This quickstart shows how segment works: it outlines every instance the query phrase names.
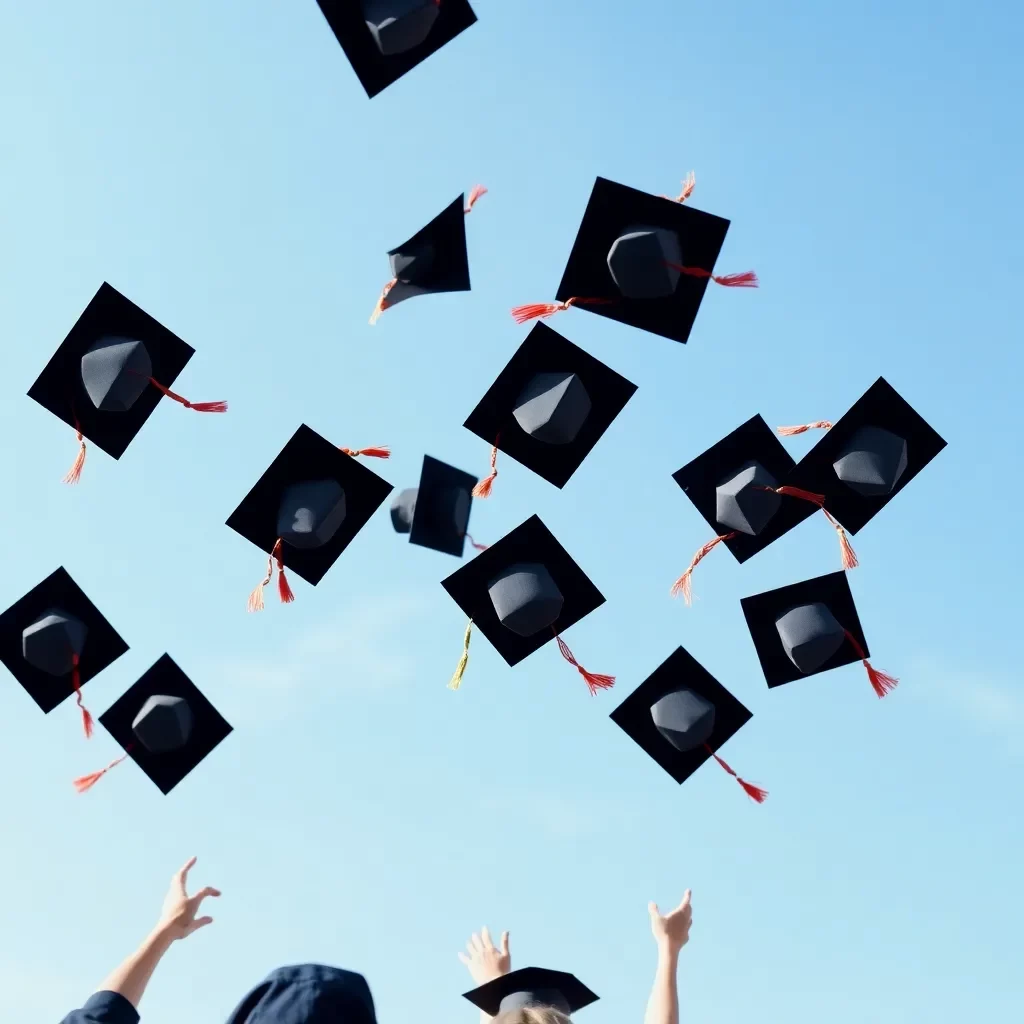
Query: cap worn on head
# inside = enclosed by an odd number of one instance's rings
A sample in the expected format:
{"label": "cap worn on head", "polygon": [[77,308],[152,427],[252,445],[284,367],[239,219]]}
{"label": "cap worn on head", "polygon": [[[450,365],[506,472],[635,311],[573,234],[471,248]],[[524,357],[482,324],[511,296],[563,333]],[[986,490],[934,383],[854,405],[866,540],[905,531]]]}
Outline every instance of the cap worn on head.
{"label": "cap worn on head", "polygon": [[529,1007],[553,1007],[568,1016],[596,1002],[600,998],[575,977],[569,973],[528,966],[503,975],[469,992],[464,993],[464,997],[484,1012],[492,1016]]}
{"label": "cap worn on head", "polygon": [[472,503],[472,493],[476,480],[475,476],[430,456],[424,456],[419,484],[414,493],[412,503],[410,543],[457,557],[463,557]]}
{"label": "cap worn on head", "polygon": [[334,479],[303,481],[289,486],[283,494],[278,513],[277,534],[283,542],[299,549],[310,550],[321,548],[332,539],[345,520],[346,512],[346,500],[344,488]]}
{"label": "cap worn on head", "polygon": [[303,964],[277,968],[246,995],[229,1017],[227,1024],[376,1024],[373,998],[365,978],[357,973],[319,964]]}
{"label": "cap worn on head", "polygon": [[193,718],[190,706],[184,698],[165,695],[151,695],[146,701],[132,723],[132,731],[136,739],[151,754],[161,754],[179,750],[188,744],[192,733]]}
{"label": "cap worn on head", "polygon": [[317,0],[320,8],[368,96],[372,98],[443,47],[477,20],[468,0],[358,0]]}
{"label": "cap worn on head", "polygon": [[561,489],[566,484],[636,391],[635,385],[544,324],[536,324],[463,425],[473,433],[502,452]]}
{"label": "cap worn on head", "polygon": [[564,604],[564,597],[544,565],[518,563],[505,570],[488,585],[488,594],[495,612],[502,625],[523,637],[530,637],[547,628],[551,628],[558,619]]}
{"label": "cap worn on head", "polygon": [[124,412],[131,408],[150,385],[149,380],[153,375],[153,365],[147,349],[141,341],[106,337],[98,341],[86,351],[81,360],[81,376],[87,394],[95,407],[102,412]]}

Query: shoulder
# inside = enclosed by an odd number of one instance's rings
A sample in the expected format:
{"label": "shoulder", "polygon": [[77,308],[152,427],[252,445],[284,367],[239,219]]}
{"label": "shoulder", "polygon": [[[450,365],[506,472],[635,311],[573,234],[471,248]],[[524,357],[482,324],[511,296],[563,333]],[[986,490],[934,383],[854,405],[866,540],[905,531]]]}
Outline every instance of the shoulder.
{"label": "shoulder", "polygon": [[135,1007],[123,996],[115,992],[106,991],[93,994],[82,1008],[74,1011],[64,1018],[61,1024],[139,1024],[140,1016]]}

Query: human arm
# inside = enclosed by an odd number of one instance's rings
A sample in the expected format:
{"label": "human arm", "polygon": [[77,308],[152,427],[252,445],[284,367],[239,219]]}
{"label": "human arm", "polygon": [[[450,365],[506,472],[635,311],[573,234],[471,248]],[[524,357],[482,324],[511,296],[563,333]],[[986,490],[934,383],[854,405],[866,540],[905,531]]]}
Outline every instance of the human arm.
{"label": "human arm", "polygon": [[[509,931],[502,932],[499,948],[494,946],[488,928],[484,927],[479,935],[474,932],[467,944],[466,953],[459,952],[459,958],[469,971],[474,983],[478,987],[511,972],[511,958],[509,950]],[[490,1014],[481,1011],[481,1024],[487,1024],[493,1019]]]}
{"label": "human arm", "polygon": [[691,891],[687,890],[679,906],[663,917],[654,903],[649,904],[652,932],[656,941],[657,951],[657,964],[655,977],[647,1007],[644,1024],[679,1024],[677,972],[680,951],[687,942],[692,921]]}

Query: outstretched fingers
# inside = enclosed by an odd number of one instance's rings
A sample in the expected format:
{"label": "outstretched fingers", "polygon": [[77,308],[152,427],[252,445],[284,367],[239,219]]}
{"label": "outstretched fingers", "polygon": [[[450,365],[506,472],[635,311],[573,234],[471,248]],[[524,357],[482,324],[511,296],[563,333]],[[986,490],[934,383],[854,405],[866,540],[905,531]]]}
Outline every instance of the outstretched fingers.
{"label": "outstretched fingers", "polygon": [[501,953],[506,956],[509,954],[509,933],[507,930],[502,933],[500,941],[501,947]]}

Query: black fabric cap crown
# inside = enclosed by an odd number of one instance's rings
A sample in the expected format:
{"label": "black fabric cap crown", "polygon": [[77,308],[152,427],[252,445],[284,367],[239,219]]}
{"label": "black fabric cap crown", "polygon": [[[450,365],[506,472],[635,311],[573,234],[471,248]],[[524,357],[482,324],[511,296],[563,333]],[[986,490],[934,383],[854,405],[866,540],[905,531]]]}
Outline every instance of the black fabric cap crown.
{"label": "black fabric cap crown", "polygon": [[790,609],[776,619],[776,626],[788,657],[801,672],[807,674],[815,672],[836,653],[846,640],[843,626],[837,621],[827,605],[821,602],[814,602]]}
{"label": "black fabric cap crown", "polygon": [[440,5],[437,0],[361,0],[365,21],[379,49],[384,56],[391,56],[408,52],[421,44],[426,40],[440,13]]}
{"label": "black fabric cap crown", "polygon": [[676,232],[663,228],[644,226],[632,226],[613,243],[607,258],[608,268],[616,285],[625,297],[632,299],[646,299],[670,296],[676,289],[681,275],[677,268],[682,260],[679,238]]}
{"label": "black fabric cap crown", "polygon": [[304,550],[320,548],[331,540],[344,521],[346,513],[346,500],[344,488],[334,478],[298,483],[290,486],[283,495],[279,512],[277,531],[283,542]]}
{"label": "black fabric cap crown", "polygon": [[834,464],[836,474],[840,480],[859,494],[866,497],[889,496],[905,472],[908,464],[907,443],[905,439],[881,427],[865,426],[856,431],[852,438]]}
{"label": "black fabric cap crown", "polygon": [[22,645],[24,659],[35,668],[52,676],[61,677],[71,672],[74,666],[74,658],[82,656],[88,632],[86,624],[76,617],[60,609],[51,609],[22,631]]}
{"label": "black fabric cap crown", "polygon": [[418,488],[408,488],[401,491],[393,501],[390,510],[392,523],[396,532],[400,534],[410,534],[413,525],[418,497]]}
{"label": "black fabric cap crown", "polygon": [[757,537],[777,512],[782,502],[782,497],[769,488],[773,489],[779,486],[778,482],[758,461],[749,461],[716,487],[716,513],[718,522],[724,527]]}
{"label": "black fabric cap crown", "polygon": [[688,752],[704,745],[713,733],[715,725],[715,709],[713,704],[694,691],[684,688],[665,695],[652,706],[651,713],[654,723],[661,735],[679,751]]}
{"label": "black fabric cap crown", "polygon": [[132,730],[136,738],[150,753],[159,754],[179,750],[189,742],[193,726],[193,716],[190,706],[184,698],[165,695],[154,695],[149,697],[132,723]]}
{"label": "black fabric cap crown", "polygon": [[130,410],[150,385],[149,379],[153,374],[152,360],[144,344],[140,341],[121,338],[104,337],[90,347],[82,357],[81,364],[82,381],[87,394],[96,408],[104,412],[124,412]]}
{"label": "black fabric cap crown", "polygon": [[489,584],[488,593],[498,619],[504,626],[520,636],[529,637],[552,625],[558,619],[564,604],[564,597],[544,564],[519,563],[510,567]]}
{"label": "black fabric cap crown", "polygon": [[537,440],[550,444],[570,444],[575,441],[592,409],[591,399],[578,375],[568,372],[537,373],[519,396],[513,414],[522,430]]}

